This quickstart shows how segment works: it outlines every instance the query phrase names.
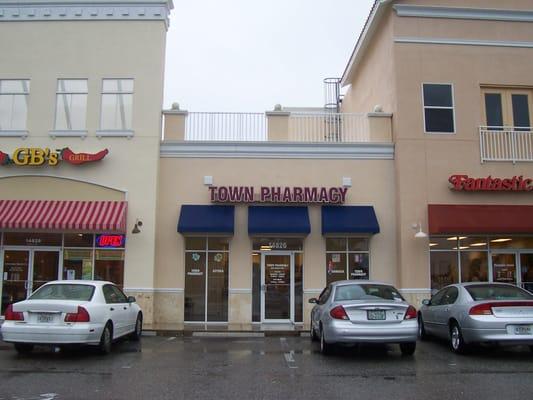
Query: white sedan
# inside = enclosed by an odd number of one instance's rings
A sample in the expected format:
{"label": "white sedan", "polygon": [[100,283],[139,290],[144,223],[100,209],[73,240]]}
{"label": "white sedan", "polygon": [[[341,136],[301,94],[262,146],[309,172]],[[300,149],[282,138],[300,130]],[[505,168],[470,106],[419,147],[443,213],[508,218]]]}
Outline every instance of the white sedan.
{"label": "white sedan", "polygon": [[62,345],[86,344],[99,346],[102,353],[106,354],[110,352],[113,340],[128,335],[134,340],[139,340],[142,332],[142,312],[134,297],[126,297],[120,288],[110,282],[100,281],[63,280],[46,283],[37,290],[26,300],[8,306],[5,312],[5,320],[1,327],[1,333],[5,342],[13,343],[18,353],[27,353],[32,351],[35,344]]}

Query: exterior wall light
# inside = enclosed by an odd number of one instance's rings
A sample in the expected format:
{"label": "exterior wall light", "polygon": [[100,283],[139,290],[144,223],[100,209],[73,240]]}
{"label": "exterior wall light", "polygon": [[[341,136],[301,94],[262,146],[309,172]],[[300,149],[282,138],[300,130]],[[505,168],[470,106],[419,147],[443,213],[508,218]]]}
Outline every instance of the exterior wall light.
{"label": "exterior wall light", "polygon": [[140,227],[142,227],[143,224],[141,220],[138,219],[137,218],[131,233],[133,234],[137,234],[141,232]]}
{"label": "exterior wall light", "polygon": [[412,226],[413,230],[417,231],[414,236],[416,238],[426,238],[429,236],[424,232],[422,230],[421,223],[419,222],[417,223],[413,223]]}
{"label": "exterior wall light", "polygon": [[213,176],[204,176],[203,179],[204,185],[207,186],[212,186],[213,184]]}

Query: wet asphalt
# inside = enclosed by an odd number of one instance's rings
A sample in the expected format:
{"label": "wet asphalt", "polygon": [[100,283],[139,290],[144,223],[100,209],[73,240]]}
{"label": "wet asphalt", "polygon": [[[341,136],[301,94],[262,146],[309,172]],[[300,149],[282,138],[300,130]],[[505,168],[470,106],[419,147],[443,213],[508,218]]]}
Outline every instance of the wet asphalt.
{"label": "wet asphalt", "polygon": [[125,340],[114,345],[113,353],[104,357],[92,348],[62,351],[44,347],[36,349],[31,355],[19,356],[9,344],[0,341],[0,400],[121,399],[398,399],[487,399],[525,400],[533,398],[533,355],[527,347],[511,348],[476,348],[467,356],[455,355],[448,350],[447,344],[439,341],[419,342],[414,357],[403,357],[396,346],[376,346],[338,349],[335,354],[326,357],[320,354],[318,346],[306,337],[226,338],[165,337],[143,337],[139,344]]}

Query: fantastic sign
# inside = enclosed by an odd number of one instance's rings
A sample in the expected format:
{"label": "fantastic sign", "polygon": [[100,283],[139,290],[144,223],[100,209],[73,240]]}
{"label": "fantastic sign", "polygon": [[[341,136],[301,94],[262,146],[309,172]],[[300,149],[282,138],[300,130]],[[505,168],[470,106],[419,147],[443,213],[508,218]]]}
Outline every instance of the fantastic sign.
{"label": "fantastic sign", "polygon": [[256,192],[255,187],[251,186],[209,186],[211,202],[216,203],[251,203],[255,202],[266,203],[300,203],[307,204],[311,203],[332,204],[341,204],[345,203],[348,188],[342,187],[286,187],[274,186],[276,187],[263,186]]}
{"label": "fantastic sign", "polygon": [[107,155],[109,151],[105,149],[96,153],[75,153],[67,147],[53,151],[48,148],[19,148],[14,151],[11,156],[8,154],[0,151],[0,164],[5,166],[13,164],[19,166],[40,166],[44,165],[55,166],[62,161],[75,165],[98,161],[103,159]]}
{"label": "fantastic sign", "polygon": [[452,185],[451,189],[457,191],[476,192],[480,191],[505,192],[528,192],[533,191],[533,179],[520,176],[514,176],[511,178],[494,178],[490,176],[483,178],[472,178],[467,175],[452,175],[449,179],[449,181]]}

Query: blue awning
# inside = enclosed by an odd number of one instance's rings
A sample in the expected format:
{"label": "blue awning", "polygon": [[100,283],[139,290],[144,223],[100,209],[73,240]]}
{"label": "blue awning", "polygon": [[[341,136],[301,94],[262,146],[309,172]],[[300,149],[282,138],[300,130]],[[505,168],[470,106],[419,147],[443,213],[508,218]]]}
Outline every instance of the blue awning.
{"label": "blue awning", "polygon": [[309,234],[311,229],[307,207],[277,206],[250,206],[248,209],[248,231],[249,235],[257,235],[282,234],[305,235]]}
{"label": "blue awning", "polygon": [[322,206],[322,234],[375,234],[381,232],[373,206]]}
{"label": "blue awning", "polygon": [[226,234],[233,235],[234,231],[234,206],[208,205],[182,205],[178,224],[177,231],[183,234]]}

